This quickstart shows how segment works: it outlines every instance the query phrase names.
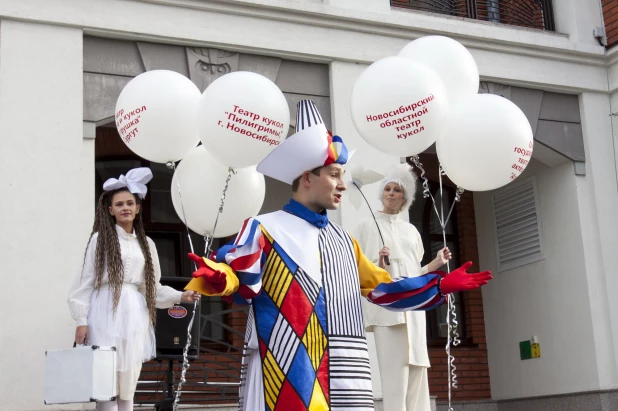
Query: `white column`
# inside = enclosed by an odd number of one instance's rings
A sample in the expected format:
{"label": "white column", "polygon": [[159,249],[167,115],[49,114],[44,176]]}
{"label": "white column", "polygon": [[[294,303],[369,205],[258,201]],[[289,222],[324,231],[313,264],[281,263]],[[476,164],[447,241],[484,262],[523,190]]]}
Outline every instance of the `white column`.
{"label": "white column", "polygon": [[82,29],[4,20],[0,24],[0,225],[0,297],[4,310],[0,332],[0,361],[3,371],[0,375],[0,401],[4,411],[40,410],[45,408],[43,403],[44,371],[44,352],[49,349],[71,347],[74,336],[74,324],[68,312],[66,301],[68,288],[83,255],[85,244],[84,216],[91,217],[90,210],[85,210],[82,195],[82,155],[84,151],[82,120],[83,91],[82,66]]}
{"label": "white column", "polygon": [[616,177],[616,165],[614,141],[609,113],[609,103],[607,95],[598,93],[583,93],[580,97],[580,106],[586,156],[586,177],[577,177],[577,189],[587,276],[598,371],[599,375],[600,389],[608,389],[618,387],[618,301],[616,297],[618,290],[618,252],[618,193]]}
{"label": "white column", "polygon": [[83,134],[80,175],[81,179],[81,214],[80,212],[81,222],[80,226],[82,235],[86,239],[90,234],[94,220],[96,204],[95,193],[95,149],[96,123],[93,122],[83,121]]}
{"label": "white column", "polygon": [[603,22],[601,8],[601,1],[597,0],[563,0],[559,1],[552,1],[553,5],[555,22],[557,32],[568,34],[572,42],[577,43],[582,43],[590,45],[599,45],[598,41],[593,37],[593,29],[596,27],[603,27]]}

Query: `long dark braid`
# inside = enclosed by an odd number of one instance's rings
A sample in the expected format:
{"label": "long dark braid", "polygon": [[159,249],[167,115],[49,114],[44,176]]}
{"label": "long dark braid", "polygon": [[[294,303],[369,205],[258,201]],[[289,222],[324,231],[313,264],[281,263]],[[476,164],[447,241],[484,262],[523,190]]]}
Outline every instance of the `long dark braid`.
{"label": "long dark braid", "polygon": [[[116,193],[130,190],[124,188],[102,193],[98,200],[93,227],[90,238],[98,232],[95,255],[95,284],[94,288],[97,293],[100,289],[105,271],[107,271],[109,285],[112,291],[113,311],[115,315],[119,301],[124,279],[124,272],[118,235],[115,226],[115,219],[109,212],[113,197]],[[151,322],[154,326],[156,319],[156,285],[152,258],[144,230],[140,212],[134,220],[134,227],[140,247],[145,259],[145,267],[144,272],[146,291],[146,300]],[[137,204],[141,204],[141,200],[134,195]],[[87,247],[84,256],[84,264],[87,251]]]}
{"label": "long dark braid", "polygon": [[140,212],[136,217],[134,224],[135,231],[140,247],[145,258],[145,267],[144,271],[146,294],[146,302],[151,322],[154,326],[156,322],[156,284],[154,272],[154,267],[151,253],[143,226]]}

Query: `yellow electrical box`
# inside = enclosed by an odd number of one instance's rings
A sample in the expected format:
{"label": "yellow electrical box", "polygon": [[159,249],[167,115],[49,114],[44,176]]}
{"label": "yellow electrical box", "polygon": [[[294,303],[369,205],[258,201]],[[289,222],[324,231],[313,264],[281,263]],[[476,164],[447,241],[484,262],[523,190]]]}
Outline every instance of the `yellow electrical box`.
{"label": "yellow electrical box", "polygon": [[531,344],[531,354],[532,358],[540,358],[541,354],[540,348],[540,344],[538,343],[533,343],[535,344]]}

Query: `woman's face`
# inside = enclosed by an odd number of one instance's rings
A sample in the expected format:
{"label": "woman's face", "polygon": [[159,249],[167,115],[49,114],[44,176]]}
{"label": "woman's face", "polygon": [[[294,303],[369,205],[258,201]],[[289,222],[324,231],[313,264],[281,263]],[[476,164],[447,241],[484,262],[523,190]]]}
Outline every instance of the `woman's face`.
{"label": "woman's face", "polygon": [[140,205],[137,204],[135,196],[131,193],[127,191],[121,191],[113,195],[111,206],[109,208],[110,213],[115,217],[117,224],[121,225],[128,224],[132,224],[140,210]]}
{"label": "woman's face", "polygon": [[382,198],[383,206],[389,211],[399,213],[405,201],[404,191],[398,184],[394,182],[390,182],[384,187],[383,194],[383,200]]}

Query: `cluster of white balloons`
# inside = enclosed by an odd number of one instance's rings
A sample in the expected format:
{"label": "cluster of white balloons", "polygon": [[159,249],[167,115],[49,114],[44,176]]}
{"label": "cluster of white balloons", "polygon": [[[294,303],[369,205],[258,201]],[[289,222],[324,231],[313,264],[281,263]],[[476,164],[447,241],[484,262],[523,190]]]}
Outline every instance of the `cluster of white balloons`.
{"label": "cluster of white balloons", "polygon": [[[265,194],[264,176],[256,171],[255,166],[286,137],[290,120],[289,108],[283,93],[273,82],[261,75],[249,72],[234,72],[223,76],[213,82],[202,94],[192,81],[178,73],[165,70],[156,70],[143,73],[131,80],[122,91],[117,101],[115,115],[116,126],[122,140],[134,153],[147,160],[159,163],[171,163],[182,160],[174,172],[171,189],[173,204],[179,218],[198,234],[223,237],[236,233],[244,220],[258,213],[261,208]],[[223,211],[219,213],[222,195],[231,167],[235,171],[229,182]]]}
{"label": "cluster of white balloons", "polygon": [[435,143],[439,160],[448,177],[459,186],[469,190],[482,191],[495,189],[507,184],[521,174],[530,160],[533,146],[533,134],[526,116],[515,104],[500,96],[484,94],[479,96],[479,71],[472,55],[462,44],[445,36],[426,36],[413,41],[404,47],[397,56],[387,57],[372,64],[359,77],[352,91],[351,106],[352,119],[360,135],[371,145],[381,151],[401,157],[417,155]]}

